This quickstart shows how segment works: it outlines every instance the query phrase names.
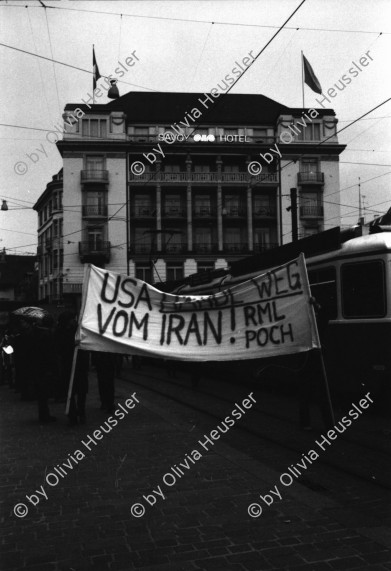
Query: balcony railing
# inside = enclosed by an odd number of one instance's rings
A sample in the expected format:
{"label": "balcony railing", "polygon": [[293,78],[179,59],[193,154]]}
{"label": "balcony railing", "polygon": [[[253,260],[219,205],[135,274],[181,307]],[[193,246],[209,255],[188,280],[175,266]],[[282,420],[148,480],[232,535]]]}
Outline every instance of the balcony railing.
{"label": "balcony railing", "polygon": [[156,216],[156,209],[155,209],[151,206],[152,207],[144,206],[137,206],[131,210],[130,215],[130,216],[140,218],[150,218]]}
{"label": "balcony railing", "polygon": [[306,205],[300,207],[300,216],[303,217],[317,217],[315,218],[323,217],[323,213],[324,213],[322,205]]}
{"label": "balcony railing", "polygon": [[204,218],[213,217],[211,216],[216,216],[216,209],[211,207],[195,207],[193,211],[193,217]]}
{"label": "balcony railing", "polygon": [[89,169],[81,171],[81,182],[84,183],[92,182],[93,183],[108,183],[109,178],[109,174],[108,170],[96,170]]}
{"label": "balcony railing", "polygon": [[229,208],[223,208],[222,213],[225,218],[230,218],[245,217],[246,215],[246,209],[244,208],[236,207],[233,207]]}
{"label": "balcony railing", "polygon": [[277,243],[268,243],[266,244],[254,244],[254,252],[263,252],[277,247],[280,245]]}
{"label": "balcony railing", "polygon": [[94,242],[88,241],[79,242],[79,255],[82,263],[87,263],[92,261],[101,260],[107,262],[110,260],[110,256],[111,246],[109,241],[98,241]]}
{"label": "balcony railing", "polygon": [[250,182],[260,184],[277,184],[278,180],[278,173],[262,173],[256,176],[251,176],[248,172],[230,173],[218,173],[214,172],[204,173],[189,173],[185,172],[171,173],[157,172],[159,173],[149,172],[139,176],[129,173],[129,180],[133,183],[144,183],[148,181],[164,183],[179,183],[184,184],[189,182],[196,183],[215,183],[219,182],[224,183],[238,183],[247,184]]}
{"label": "balcony railing", "polygon": [[179,208],[168,208],[164,209],[163,214],[164,217],[171,218],[181,218],[186,217],[186,210],[178,207]]}
{"label": "balcony railing", "polygon": [[205,254],[209,253],[213,253],[218,251],[218,244],[216,243],[205,244],[204,242],[203,244],[197,243],[199,244],[195,243],[193,245],[193,251],[196,253],[201,253],[199,254],[205,253]]}
{"label": "balcony railing", "polygon": [[175,253],[183,253],[187,252],[188,249],[186,244],[178,243],[177,244],[169,243],[170,244],[166,244],[163,248],[163,251],[168,254]]}
{"label": "balcony railing", "polygon": [[299,172],[298,175],[298,184],[323,184],[324,182],[324,173],[322,172]]}
{"label": "balcony railing", "polygon": [[254,207],[253,212],[254,219],[255,218],[267,218],[276,217],[277,211],[276,206],[274,205],[269,205],[271,206]]}
{"label": "balcony railing", "polygon": [[108,213],[108,209],[107,205],[83,205],[82,208],[82,215],[85,217],[107,217]]}
{"label": "balcony railing", "polygon": [[243,243],[237,242],[239,243],[224,243],[223,248],[224,252],[235,253],[240,253],[247,252],[248,250],[248,245],[247,243]]}

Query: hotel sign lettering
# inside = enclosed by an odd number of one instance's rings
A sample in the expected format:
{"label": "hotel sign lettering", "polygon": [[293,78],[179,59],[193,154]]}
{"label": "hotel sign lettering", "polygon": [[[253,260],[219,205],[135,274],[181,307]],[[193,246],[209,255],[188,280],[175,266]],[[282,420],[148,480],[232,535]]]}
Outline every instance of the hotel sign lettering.
{"label": "hotel sign lettering", "polygon": [[195,142],[232,142],[251,143],[250,139],[245,135],[231,134],[224,135],[220,135],[216,136],[212,134],[202,134],[198,133],[186,135],[180,134],[176,134],[168,132],[158,134],[158,141],[163,141],[169,144],[176,142],[182,142],[192,140]]}

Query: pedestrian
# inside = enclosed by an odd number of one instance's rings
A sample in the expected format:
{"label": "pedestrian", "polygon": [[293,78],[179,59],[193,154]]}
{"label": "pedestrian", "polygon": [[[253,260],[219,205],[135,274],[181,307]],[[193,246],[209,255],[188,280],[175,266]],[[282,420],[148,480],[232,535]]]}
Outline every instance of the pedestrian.
{"label": "pedestrian", "polygon": [[96,368],[98,381],[98,386],[101,403],[101,409],[107,412],[111,412],[115,409],[114,404],[114,382],[116,370],[116,354],[105,352],[94,352],[93,357]]}
{"label": "pedestrian", "polygon": [[58,371],[54,337],[51,328],[53,322],[52,318],[49,316],[42,320],[39,327],[36,323],[29,322],[29,338],[31,345],[31,374],[38,404],[38,417],[41,424],[49,423],[55,421],[56,417],[52,416],[49,409],[48,402],[49,397],[53,395],[55,386],[58,381]]}

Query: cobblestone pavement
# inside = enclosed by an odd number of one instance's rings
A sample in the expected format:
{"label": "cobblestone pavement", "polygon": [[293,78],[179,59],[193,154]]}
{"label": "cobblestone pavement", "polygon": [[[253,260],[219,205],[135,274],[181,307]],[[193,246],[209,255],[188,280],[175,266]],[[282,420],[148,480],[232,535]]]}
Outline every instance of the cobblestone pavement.
{"label": "cobblestone pavement", "polygon": [[[38,425],[34,403],[19,402],[17,395],[7,387],[0,387],[2,461],[1,466],[2,509],[1,514],[1,571],[28,569],[40,571],[127,570],[157,571],[172,570],[241,571],[283,569],[296,570],[391,569],[390,492],[317,462],[309,468],[307,486],[297,481],[283,488],[279,476],[300,459],[297,453],[244,431],[240,420],[206,450],[200,445],[220,421],[200,413],[151,390],[145,384],[149,371],[144,369],[138,373],[124,370],[126,380],[116,381],[116,402],[125,408],[115,425],[105,425],[108,415],[99,410],[95,375],[91,373],[87,409],[87,425],[68,428],[63,412],[64,405],[50,405],[59,420],[51,425]],[[251,518],[246,510],[253,501],[262,505],[263,511],[259,518]],[[303,453],[307,451],[310,436],[290,429],[287,438],[303,438]],[[282,498],[274,497],[268,508],[259,497],[269,493],[279,487]],[[13,506],[23,502],[29,511],[25,517],[16,517]],[[132,517],[131,506],[140,503],[146,511],[142,517]],[[238,400],[226,404],[221,419],[230,414]],[[100,439],[93,443],[88,440],[101,425]],[[129,399],[134,392],[139,402],[132,409]],[[249,408],[245,415],[246,422],[255,412]],[[288,430],[282,422],[275,430]],[[242,401],[250,392],[243,388]],[[155,369],[153,375],[166,378]],[[197,460],[193,450],[203,454]],[[316,491],[308,482],[319,485]]]}

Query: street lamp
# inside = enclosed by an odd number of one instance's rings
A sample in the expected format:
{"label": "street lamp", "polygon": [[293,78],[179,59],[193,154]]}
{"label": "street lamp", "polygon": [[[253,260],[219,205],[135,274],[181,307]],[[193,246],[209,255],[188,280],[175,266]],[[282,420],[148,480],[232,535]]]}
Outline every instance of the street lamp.
{"label": "street lamp", "polygon": [[1,210],[4,211],[8,211],[8,205],[6,200],[2,200]]}

